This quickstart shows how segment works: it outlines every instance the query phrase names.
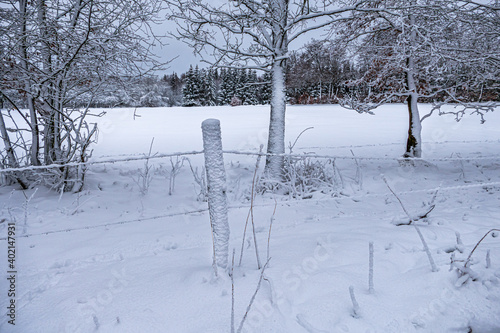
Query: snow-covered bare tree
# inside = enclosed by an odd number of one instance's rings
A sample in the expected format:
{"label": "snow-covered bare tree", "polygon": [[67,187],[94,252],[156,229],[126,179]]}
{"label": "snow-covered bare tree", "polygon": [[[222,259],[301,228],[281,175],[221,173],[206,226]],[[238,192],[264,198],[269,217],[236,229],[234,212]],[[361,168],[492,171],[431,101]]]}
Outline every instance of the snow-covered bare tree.
{"label": "snow-covered bare tree", "polygon": [[[95,139],[97,127],[87,122],[88,108],[76,109],[69,107],[76,98],[83,95],[88,96],[88,105],[92,105],[92,99],[102,90],[108,78],[135,75],[159,64],[151,52],[153,34],[150,27],[163,3],[156,0],[117,1],[113,0],[21,0],[17,1],[0,0],[1,28],[0,71],[0,95],[4,101],[4,108],[0,114],[4,150],[9,157],[2,164],[7,167],[48,165],[54,163],[65,165],[70,162],[85,162],[89,154],[89,146]],[[84,169],[77,167],[46,168],[34,178],[32,173],[26,173],[27,182],[19,182],[24,187],[35,181],[44,181],[59,189],[70,190],[79,190],[83,183]],[[28,112],[24,114],[23,108],[27,108]]]}
{"label": "snow-covered bare tree", "polygon": [[171,11],[169,18],[178,22],[178,29],[175,35],[188,43],[201,55],[209,55],[206,61],[215,66],[226,67],[239,66],[271,72],[272,87],[271,106],[267,152],[272,155],[267,156],[265,171],[269,178],[279,179],[283,175],[284,157],[279,154],[285,153],[285,121],[286,101],[285,84],[286,62],[290,45],[303,35],[311,31],[324,28],[333,23],[343,21],[346,13],[356,9],[363,4],[370,2],[360,0],[348,5],[342,0],[239,0],[235,1],[165,0]]}
{"label": "snow-covered bare tree", "polygon": [[[377,10],[369,11],[360,10],[353,13],[337,33],[346,41],[354,44],[360,61],[362,77],[350,83],[358,87],[357,94],[345,99],[342,103],[347,107],[362,112],[370,111],[385,103],[396,102],[406,102],[409,115],[409,129],[405,157],[422,157],[421,121],[437,110],[442,113],[441,108],[444,104],[453,103],[457,106],[457,120],[468,110],[481,116],[482,120],[485,112],[492,111],[498,103],[500,56],[500,18],[496,1],[487,6],[472,1],[438,0],[373,0],[362,5],[360,9],[366,6]],[[420,117],[417,103],[423,101],[435,103],[431,113]]]}
{"label": "snow-covered bare tree", "polygon": [[288,63],[287,85],[289,98],[298,103],[334,102],[339,89],[345,81],[349,79],[351,74],[351,65],[345,54],[344,49],[339,48],[332,40],[316,40],[314,39],[305,45],[302,49],[291,52]]}

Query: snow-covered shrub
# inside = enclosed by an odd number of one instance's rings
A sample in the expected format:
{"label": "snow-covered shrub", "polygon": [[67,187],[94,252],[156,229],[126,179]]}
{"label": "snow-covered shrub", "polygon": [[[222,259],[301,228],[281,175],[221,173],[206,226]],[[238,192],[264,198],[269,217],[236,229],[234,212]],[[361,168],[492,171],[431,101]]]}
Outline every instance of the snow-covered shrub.
{"label": "snow-covered shrub", "polygon": [[[450,269],[451,271],[455,267],[458,277],[458,278],[454,286],[459,287],[466,284],[469,281],[488,280],[488,277],[484,278],[483,274],[479,273],[478,271],[472,270],[471,266],[477,262],[472,256],[482,242],[490,235],[495,238],[499,236],[500,232],[500,229],[490,229],[476,244],[466,259],[459,259],[455,258],[455,252],[453,252],[451,256]],[[490,250],[486,251],[486,269],[489,269],[491,265]],[[460,239],[457,234],[457,242],[458,244]],[[497,281],[497,278],[493,278],[494,281]]]}
{"label": "snow-covered shrub", "polygon": [[202,167],[200,173],[198,173],[198,167],[193,168],[190,159],[186,157],[185,159],[189,164],[192,173],[197,186],[195,184],[195,191],[197,194],[197,201],[206,202],[208,201],[208,190],[206,180],[206,171],[204,167]]}
{"label": "snow-covered shrub", "polygon": [[340,191],[342,187],[338,170],[335,165],[335,161],[330,159],[326,160],[313,160],[313,158],[305,157],[285,157],[284,185],[287,192],[294,197],[299,197],[304,198],[315,192],[320,191],[324,193],[330,193]]}
{"label": "snow-covered shrub", "polygon": [[176,176],[179,174],[186,158],[185,157],[179,158],[179,156],[176,156],[175,163],[172,157],[170,159],[171,168],[169,172],[169,190],[168,194],[170,195],[174,192]]}
{"label": "snow-covered shrub", "polygon": [[140,106],[145,107],[160,107],[165,105],[165,104],[161,96],[158,95],[156,91],[150,91],[141,97],[139,102]]}
{"label": "snow-covered shrub", "polygon": [[149,190],[150,185],[153,178],[153,167],[149,162],[149,158],[151,157],[151,153],[154,140],[154,138],[153,137],[150,147],[149,152],[146,159],[145,160],[144,166],[142,169],[138,169],[138,172],[137,179],[134,179],[134,180],[138,186],[140,192],[143,196],[147,194]]}

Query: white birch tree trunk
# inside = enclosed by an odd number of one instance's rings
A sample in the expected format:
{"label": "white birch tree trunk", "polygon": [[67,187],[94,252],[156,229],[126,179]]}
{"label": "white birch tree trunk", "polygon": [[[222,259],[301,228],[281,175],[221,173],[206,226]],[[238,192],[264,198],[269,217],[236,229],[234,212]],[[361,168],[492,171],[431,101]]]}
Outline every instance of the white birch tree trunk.
{"label": "white birch tree trunk", "polygon": [[[271,99],[269,132],[267,154],[285,154],[285,123],[286,101],[286,87],[285,83],[286,67],[286,60],[288,49],[288,33],[286,29],[287,23],[289,0],[271,0],[271,9],[273,18],[272,31],[272,39],[275,52],[272,67],[272,94]],[[277,180],[281,179],[283,174],[284,160],[284,156],[267,156],[266,162],[265,173],[268,178]]]}
{"label": "white birch tree trunk", "polygon": [[[267,152],[270,154],[285,154],[285,121],[286,103],[285,80],[285,70],[280,62],[275,62],[272,69],[273,70],[272,81],[272,90],[270,118],[268,142]],[[284,156],[267,156],[266,162],[265,173],[270,179],[280,179],[283,170],[284,162]]]}

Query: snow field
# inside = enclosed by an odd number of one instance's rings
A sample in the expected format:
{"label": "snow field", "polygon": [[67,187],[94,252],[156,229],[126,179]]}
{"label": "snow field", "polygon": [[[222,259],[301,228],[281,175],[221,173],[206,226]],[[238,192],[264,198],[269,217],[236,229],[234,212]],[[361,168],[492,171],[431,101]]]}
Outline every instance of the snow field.
{"label": "snow field", "polygon": [[[287,142],[293,142],[298,134],[307,127],[315,127],[302,135],[293,151],[342,156],[373,157],[395,158],[384,160],[358,160],[362,174],[362,185],[356,177],[357,168],[354,160],[335,160],[346,184],[337,194],[315,192],[310,199],[302,200],[280,195],[257,195],[254,208],[254,219],[261,260],[266,257],[270,220],[277,202],[269,245],[271,258],[259,291],[243,327],[243,332],[466,332],[500,332],[500,238],[488,237],[476,250],[471,267],[481,278],[456,287],[457,274],[449,269],[451,251],[459,259],[465,259],[478,240],[490,229],[500,226],[500,189],[498,185],[464,187],[500,181],[500,114],[491,113],[482,126],[476,117],[467,117],[457,124],[451,117],[432,117],[423,122],[424,157],[430,160],[415,167],[401,166],[396,159],[404,152],[407,118],[403,105],[389,105],[374,116],[357,114],[332,106],[289,106],[287,117]],[[231,280],[226,274],[215,279],[212,269],[212,243],[206,203],[196,201],[196,183],[186,162],[177,177],[173,194],[168,196],[170,159],[151,160],[153,177],[146,195],[141,195],[137,181],[145,161],[90,166],[85,190],[78,194],[59,194],[40,187],[29,204],[25,223],[24,194],[9,187],[0,187],[0,206],[2,217],[15,217],[18,233],[35,234],[87,227],[95,228],[17,238],[18,284],[18,310],[16,327],[7,324],[7,316],[0,316],[0,332],[230,332]],[[214,107],[210,108],[137,109],[141,117],[133,120],[134,109],[109,110],[106,116],[100,119],[101,133],[93,154],[95,159],[111,159],[118,155],[134,156],[146,153],[154,136],[153,151],[165,152],[202,150],[201,122],[209,117],[221,120],[223,146],[225,150],[258,151],[259,144],[266,143],[268,107]],[[238,328],[259,280],[252,235],[247,229],[242,265],[238,266],[243,230],[248,211],[255,156],[224,154],[228,186],[230,237],[228,248],[236,250],[234,273],[235,293],[235,324]],[[433,273],[414,227],[394,225],[407,219],[397,200],[389,191],[380,176],[385,176],[410,213],[417,215],[425,212],[434,191],[421,191],[442,186],[428,220],[417,222],[428,244],[439,271]],[[374,294],[368,294],[368,243],[374,241]],[[349,289],[352,285],[360,309],[359,318],[353,318]],[[203,166],[203,155],[189,156],[194,168]],[[460,233],[464,246],[463,254],[456,250],[456,232]],[[471,159],[462,161],[434,161],[430,159],[460,157]],[[486,268],[485,259],[488,248],[491,254],[491,268]],[[200,210],[195,214],[155,217]],[[6,250],[0,250],[0,262],[6,262]],[[6,225],[0,222],[0,237],[4,237]],[[2,296],[0,308],[7,307]],[[5,248],[5,240],[0,240],[0,248]],[[2,281],[0,293],[6,292]]]}

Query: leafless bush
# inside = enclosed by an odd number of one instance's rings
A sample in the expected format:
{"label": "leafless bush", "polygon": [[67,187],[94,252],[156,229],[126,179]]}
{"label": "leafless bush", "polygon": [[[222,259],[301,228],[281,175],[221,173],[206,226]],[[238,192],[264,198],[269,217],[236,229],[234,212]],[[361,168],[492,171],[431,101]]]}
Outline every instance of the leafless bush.
{"label": "leafless bush", "polygon": [[[85,165],[70,165],[76,163],[86,163],[93,153],[88,147],[96,141],[97,129],[96,125],[87,123],[85,118],[89,116],[102,116],[102,114],[96,115],[90,114],[88,109],[69,109],[64,109],[65,115],[60,121],[60,141],[57,148],[39,156],[44,158],[42,163],[48,165],[53,164],[58,165],[45,168],[28,168],[22,171],[7,172],[1,181],[5,184],[17,183],[23,188],[34,187],[41,184],[50,188],[65,191],[78,192],[82,190],[87,169]],[[30,153],[31,146],[24,137],[28,130],[19,126],[11,113],[12,110],[6,110],[4,115],[10,120],[7,127],[2,117],[0,125],[3,135],[3,142],[6,147],[0,154],[0,168],[17,168],[33,165],[39,167],[42,161],[32,164]],[[6,140],[7,132],[14,133],[10,140]]]}
{"label": "leafless bush", "polygon": [[201,168],[200,172],[198,172],[198,167],[194,168],[193,167],[189,158],[185,158],[185,159],[189,164],[192,173],[195,181],[198,186],[195,185],[195,190],[197,194],[197,201],[206,202],[207,202],[208,198],[208,192],[206,180],[206,171],[204,167]]}
{"label": "leafless bush", "polygon": [[151,182],[153,177],[152,167],[153,166],[149,164],[149,160],[151,156],[152,147],[154,142],[154,137],[151,142],[149,151],[146,159],[143,168],[138,170],[138,172],[137,179],[134,178],[135,183],[138,185],[140,193],[144,196],[148,193]]}
{"label": "leafless bush", "polygon": [[320,160],[314,160],[309,157],[305,156],[303,157],[285,157],[285,164],[284,180],[283,184],[286,189],[288,194],[296,198],[309,198],[313,192],[320,191],[324,193],[331,193],[339,191],[342,187],[343,180],[335,164],[335,160],[330,159],[322,161]]}
{"label": "leafless bush", "polygon": [[184,157],[180,158],[179,156],[176,156],[175,161],[175,163],[172,157],[170,159],[171,168],[169,172],[169,190],[168,195],[172,195],[173,192],[175,187],[175,181],[176,177],[180,172],[180,171],[183,166],[184,162],[187,159]]}
{"label": "leafless bush", "polygon": [[59,190],[78,192],[82,189],[86,169],[73,164],[88,161],[90,146],[97,139],[97,125],[89,121],[90,107],[96,98],[103,95],[104,88],[111,85],[110,79],[143,74],[162,67],[151,51],[151,46],[160,41],[153,34],[152,25],[157,21],[164,3],[156,0],[136,0],[133,6],[123,1],[64,1],[43,1],[35,5],[28,1],[14,2],[2,2],[2,22],[0,79],[0,141],[4,145],[0,150],[5,158],[1,163],[11,168],[51,166],[41,172],[34,172],[30,169],[11,172],[8,177],[25,189],[40,184],[46,184]]}

